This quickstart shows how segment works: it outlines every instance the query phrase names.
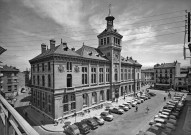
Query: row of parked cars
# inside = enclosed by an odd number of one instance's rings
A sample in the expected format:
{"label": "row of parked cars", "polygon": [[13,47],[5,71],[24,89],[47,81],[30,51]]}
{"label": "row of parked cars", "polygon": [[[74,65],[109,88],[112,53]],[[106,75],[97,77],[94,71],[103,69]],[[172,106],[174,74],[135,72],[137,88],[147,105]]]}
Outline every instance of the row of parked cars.
{"label": "row of parked cars", "polygon": [[133,99],[133,100],[126,102],[125,102],[117,107],[114,107],[106,108],[106,110],[99,115],[95,116],[91,118],[87,118],[68,126],[64,131],[65,133],[69,135],[73,135],[86,134],[90,132],[90,130],[94,130],[94,129],[98,128],[98,126],[104,125],[105,121],[112,121],[114,119],[114,115],[113,117],[112,113],[118,114],[122,114],[126,111],[127,111],[133,107],[134,107],[138,104],[140,104],[147,100],[151,98],[151,96],[155,96],[157,94],[152,93],[150,94],[144,94],[141,96]]}
{"label": "row of parked cars", "polygon": [[183,108],[185,99],[184,94],[176,94],[173,98],[173,99],[166,103],[166,104],[153,119],[149,122],[150,127],[145,133],[144,131],[144,135],[173,135],[173,133],[176,129],[177,123],[177,121],[180,115]]}

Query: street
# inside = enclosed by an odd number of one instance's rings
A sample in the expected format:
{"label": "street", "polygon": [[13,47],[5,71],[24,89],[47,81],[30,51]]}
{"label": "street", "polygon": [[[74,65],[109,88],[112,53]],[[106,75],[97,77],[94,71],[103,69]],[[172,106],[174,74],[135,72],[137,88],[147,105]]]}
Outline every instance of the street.
{"label": "street", "polygon": [[[122,115],[113,114],[114,116],[114,120],[110,122],[104,122],[106,123],[102,126],[98,127],[98,129],[90,131],[89,135],[99,135],[97,134],[104,135],[128,135],[134,135],[140,131],[141,130],[145,131],[148,127],[149,129],[149,122],[158,112],[165,104],[169,99],[168,98],[166,102],[164,102],[164,95],[167,96],[167,95],[168,94],[163,91],[159,91],[151,90],[158,95],[155,96],[150,99],[145,101],[139,105],[138,106],[138,112],[135,112],[135,107],[130,110]],[[147,105],[149,108],[150,109],[148,114],[146,113],[146,109]]]}

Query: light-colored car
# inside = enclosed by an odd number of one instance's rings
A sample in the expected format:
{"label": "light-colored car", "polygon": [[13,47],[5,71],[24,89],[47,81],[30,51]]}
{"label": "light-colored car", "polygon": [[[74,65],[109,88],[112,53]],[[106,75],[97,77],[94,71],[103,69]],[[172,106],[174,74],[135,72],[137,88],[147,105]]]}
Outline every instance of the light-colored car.
{"label": "light-colored car", "polygon": [[170,109],[164,109],[161,111],[171,113],[172,110]]}
{"label": "light-colored car", "polygon": [[165,128],[165,124],[160,123],[156,123],[151,126],[155,126],[161,128]]}
{"label": "light-colored car", "polygon": [[131,108],[131,104],[129,103],[123,103],[123,105],[127,106],[130,110]]}
{"label": "light-colored car", "polygon": [[162,111],[161,114],[169,116],[171,114],[168,112]]}
{"label": "light-colored car", "polygon": [[136,98],[136,99],[133,100],[137,102],[137,104],[141,104],[142,102],[142,101]]}
{"label": "light-colored car", "polygon": [[126,106],[121,104],[120,106],[119,104],[119,108],[125,110],[123,111],[128,111],[130,109]]}
{"label": "light-colored car", "polygon": [[92,118],[96,120],[96,121],[99,125],[103,125],[104,123],[104,119],[99,115],[97,115]]}
{"label": "light-colored car", "polygon": [[167,119],[170,117],[161,113],[160,113],[158,114],[160,118]]}
{"label": "light-colored car", "polygon": [[114,117],[112,116],[114,115],[112,115],[107,112],[103,112],[99,115],[106,121],[112,121]]}
{"label": "light-colored car", "polygon": [[135,107],[137,105],[137,101],[133,101],[132,103],[132,107]]}
{"label": "light-colored car", "polygon": [[109,110],[111,113],[122,114],[124,113],[124,110],[116,107],[112,108]]}

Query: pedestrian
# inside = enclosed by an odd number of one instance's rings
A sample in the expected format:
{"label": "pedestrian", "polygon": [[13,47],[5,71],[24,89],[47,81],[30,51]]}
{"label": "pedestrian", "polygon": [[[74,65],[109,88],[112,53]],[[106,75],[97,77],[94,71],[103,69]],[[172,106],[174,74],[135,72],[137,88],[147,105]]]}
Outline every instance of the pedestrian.
{"label": "pedestrian", "polygon": [[164,97],[164,101],[166,101],[166,97]]}
{"label": "pedestrian", "polygon": [[147,105],[146,112],[147,114],[149,110],[148,106]]}
{"label": "pedestrian", "polygon": [[136,113],[138,110],[138,106],[136,106]]}

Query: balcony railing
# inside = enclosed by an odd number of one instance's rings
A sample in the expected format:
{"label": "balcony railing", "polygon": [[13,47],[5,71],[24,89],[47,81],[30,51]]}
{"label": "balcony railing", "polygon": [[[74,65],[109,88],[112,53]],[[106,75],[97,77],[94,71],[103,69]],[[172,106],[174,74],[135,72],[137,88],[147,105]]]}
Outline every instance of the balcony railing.
{"label": "balcony railing", "polygon": [[[13,107],[6,101],[2,95],[0,95],[0,104],[1,118],[4,124],[10,123],[10,125],[18,135],[22,135],[21,131],[19,130],[18,125],[20,126],[27,135],[39,135],[29,124]],[[9,129],[6,128],[6,130],[5,135],[9,135]],[[5,125],[5,127],[9,127],[9,125]]]}

